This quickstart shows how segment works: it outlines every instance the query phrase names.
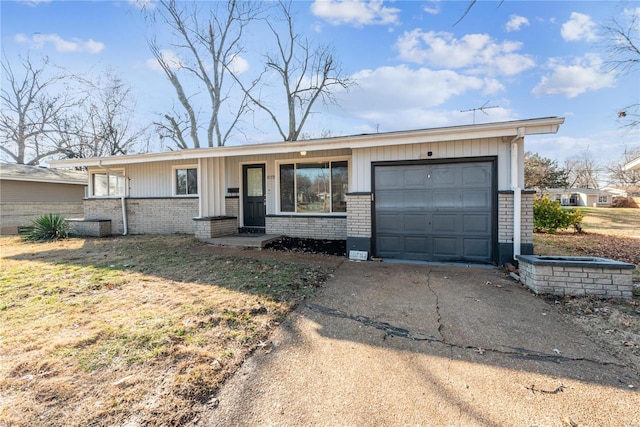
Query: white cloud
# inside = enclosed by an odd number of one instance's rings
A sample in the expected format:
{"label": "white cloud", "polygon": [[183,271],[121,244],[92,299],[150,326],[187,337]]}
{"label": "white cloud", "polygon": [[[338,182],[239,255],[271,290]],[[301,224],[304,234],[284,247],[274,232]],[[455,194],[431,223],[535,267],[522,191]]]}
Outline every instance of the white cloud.
{"label": "white cloud", "polygon": [[440,5],[440,0],[431,0],[433,1],[429,1],[430,5],[427,5],[423,6],[423,11],[429,14],[433,15],[437,15],[441,12]]}
{"label": "white cloud", "polygon": [[249,70],[249,62],[244,58],[239,55],[235,55],[232,60],[229,67],[234,74],[239,75]]}
{"label": "white cloud", "polygon": [[20,2],[32,7],[36,7],[41,4],[45,3],[49,3],[53,0],[22,0]]}
{"label": "white cloud", "polygon": [[491,74],[514,75],[534,66],[535,62],[530,56],[515,53],[523,47],[521,42],[506,41],[501,43],[496,42],[487,34],[468,34],[457,40],[453,34],[444,32],[424,32],[419,29],[409,32],[405,32],[396,43],[400,59],[420,64],[428,64],[435,67],[448,68],[472,68],[476,72],[483,72]]}
{"label": "white cloud", "polygon": [[127,0],[130,5],[135,7],[141,10],[151,10],[155,9],[155,5],[153,0]]}
{"label": "white cloud", "polygon": [[529,20],[525,17],[520,16],[516,15],[511,15],[510,19],[507,23],[505,27],[506,32],[519,31],[523,25],[529,26]]}
{"label": "white cloud", "polygon": [[594,41],[598,39],[596,31],[597,27],[596,23],[592,21],[590,16],[576,12],[572,12],[570,19],[562,25],[561,34],[565,41]]}
{"label": "white cloud", "polygon": [[[163,60],[172,70],[180,69],[183,65],[181,60],[174,51],[168,50],[161,50],[160,53]],[[158,62],[155,57],[146,60],[147,67],[155,71],[164,71]]]}
{"label": "white cloud", "polygon": [[398,8],[385,7],[382,0],[315,0],[311,5],[311,10],[314,15],[327,21],[334,25],[350,24],[356,27],[361,27],[365,25],[381,25],[394,24],[398,23],[398,15],[400,11]]}
{"label": "white cloud", "polygon": [[352,77],[359,83],[355,89],[351,88],[351,93],[360,93],[370,98],[364,102],[363,107],[369,106],[383,109],[409,107],[431,107],[440,105],[453,96],[459,95],[469,90],[481,90],[484,86],[484,81],[477,77],[461,75],[453,71],[445,70],[434,71],[427,68],[412,69],[404,65],[393,67],[381,67],[374,70],[364,70],[357,73]]}
{"label": "white cloud", "polygon": [[596,55],[588,54],[581,58],[577,58],[570,64],[565,64],[562,60],[555,58],[550,59],[548,65],[552,72],[542,77],[541,81],[533,88],[532,93],[537,96],[552,95],[560,95],[570,99],[588,91],[595,91],[600,89],[614,86],[615,80],[613,73],[605,73],[601,72],[601,68],[602,60]]}
{"label": "white cloud", "polygon": [[85,52],[93,54],[100,53],[105,47],[104,43],[96,41],[92,39],[84,40],[77,38],[66,40],[56,34],[45,34],[35,33],[30,37],[21,33],[15,35],[14,40],[19,43],[25,44],[30,43],[32,48],[38,49],[42,49],[49,44],[53,45],[57,52],[66,53],[76,53]]}

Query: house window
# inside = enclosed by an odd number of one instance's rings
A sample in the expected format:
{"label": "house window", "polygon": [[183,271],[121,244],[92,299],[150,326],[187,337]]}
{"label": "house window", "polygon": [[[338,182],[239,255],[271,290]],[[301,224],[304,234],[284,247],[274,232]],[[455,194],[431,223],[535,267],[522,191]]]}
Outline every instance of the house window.
{"label": "house window", "polygon": [[280,165],[280,211],[285,212],[291,212],[316,214],[346,212],[346,195],[348,188],[348,161],[327,161],[323,162],[284,164]]}
{"label": "house window", "polygon": [[197,168],[179,167],[174,169],[175,173],[174,184],[175,185],[174,190],[175,188],[174,194],[178,196],[198,195]]}
{"label": "house window", "polygon": [[99,197],[119,197],[125,195],[125,177],[117,173],[101,172],[92,173],[92,196]]}
{"label": "house window", "polygon": [[598,203],[600,203],[604,204],[608,203],[608,196],[606,195],[599,195],[598,198]]}

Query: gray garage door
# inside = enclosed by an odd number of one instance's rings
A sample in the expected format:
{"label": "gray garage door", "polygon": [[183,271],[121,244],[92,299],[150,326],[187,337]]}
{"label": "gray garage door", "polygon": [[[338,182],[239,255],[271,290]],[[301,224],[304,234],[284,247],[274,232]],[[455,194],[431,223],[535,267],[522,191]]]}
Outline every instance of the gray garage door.
{"label": "gray garage door", "polygon": [[460,261],[493,262],[493,219],[492,162],[465,162],[461,163],[402,165],[378,165],[374,166],[375,252],[378,257],[431,261]]}

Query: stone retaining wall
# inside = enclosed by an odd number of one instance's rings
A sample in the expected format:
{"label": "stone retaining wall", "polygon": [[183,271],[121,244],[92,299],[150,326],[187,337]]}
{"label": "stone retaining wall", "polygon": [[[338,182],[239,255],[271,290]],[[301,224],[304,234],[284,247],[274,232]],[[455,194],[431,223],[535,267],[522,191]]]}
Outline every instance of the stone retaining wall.
{"label": "stone retaining wall", "polygon": [[518,256],[520,281],[536,294],[544,294],[578,296],[592,295],[602,298],[631,298],[633,293],[632,272],[635,266],[631,264],[600,258],[560,257],[541,257],[522,255]]}

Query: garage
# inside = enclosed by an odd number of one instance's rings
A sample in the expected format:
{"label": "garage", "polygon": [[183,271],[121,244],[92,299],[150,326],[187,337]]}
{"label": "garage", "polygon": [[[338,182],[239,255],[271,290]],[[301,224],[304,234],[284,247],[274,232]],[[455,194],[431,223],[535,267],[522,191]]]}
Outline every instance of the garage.
{"label": "garage", "polygon": [[379,257],[400,259],[430,261],[460,261],[494,263],[495,222],[495,159],[473,159],[442,162],[407,162],[379,163],[373,165],[375,254]]}

